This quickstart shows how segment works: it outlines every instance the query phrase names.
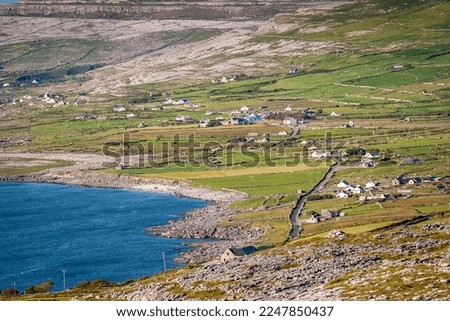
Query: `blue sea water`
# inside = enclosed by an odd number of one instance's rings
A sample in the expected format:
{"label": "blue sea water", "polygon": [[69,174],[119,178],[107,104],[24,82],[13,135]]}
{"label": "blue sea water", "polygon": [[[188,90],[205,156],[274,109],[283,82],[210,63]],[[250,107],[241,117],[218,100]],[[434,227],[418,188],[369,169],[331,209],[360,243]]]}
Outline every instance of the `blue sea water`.
{"label": "blue sea water", "polygon": [[205,206],[207,202],[150,192],[96,188],[88,188],[51,184],[29,183],[0,183],[0,289],[16,286],[18,290],[49,280],[55,282],[51,291],[63,290],[63,275],[62,270],[66,270],[66,288],[71,287],[83,281],[88,281],[101,278],[109,281],[118,282],[153,274],[162,271],[164,267],[162,251],[166,254],[167,269],[176,266],[172,261],[180,252],[187,249],[182,244],[185,240],[162,238],[150,235],[144,230],[146,227],[160,225],[179,218],[186,211]]}

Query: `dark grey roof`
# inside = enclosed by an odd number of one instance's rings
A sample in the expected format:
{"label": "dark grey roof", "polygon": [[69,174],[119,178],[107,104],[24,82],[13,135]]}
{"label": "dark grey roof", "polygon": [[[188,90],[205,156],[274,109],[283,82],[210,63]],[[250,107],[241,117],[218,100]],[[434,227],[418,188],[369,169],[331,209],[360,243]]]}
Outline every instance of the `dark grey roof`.
{"label": "dark grey roof", "polygon": [[258,250],[253,246],[247,246],[249,247],[239,248],[230,248],[230,251],[236,256],[242,256],[249,255],[253,253]]}

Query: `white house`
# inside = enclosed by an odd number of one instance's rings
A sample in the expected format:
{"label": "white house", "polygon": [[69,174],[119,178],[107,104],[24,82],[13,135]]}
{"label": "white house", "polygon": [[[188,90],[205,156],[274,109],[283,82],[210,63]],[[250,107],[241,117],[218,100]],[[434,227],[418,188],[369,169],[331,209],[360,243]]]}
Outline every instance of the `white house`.
{"label": "white house", "polygon": [[365,186],[367,188],[375,188],[378,184],[378,183],[374,181],[370,181],[366,183]]}
{"label": "white house", "polygon": [[344,190],[344,191],[349,192],[354,192],[354,191],[357,187],[353,185],[351,185],[347,186]]}
{"label": "white house", "polygon": [[358,185],[359,186],[357,186],[353,189],[353,193],[358,194],[364,193],[366,192],[362,187]]}
{"label": "white house", "polygon": [[370,152],[366,152],[364,156],[362,157],[371,159],[373,158],[377,158],[380,157],[380,152],[378,151],[372,151]]}
{"label": "white house", "polygon": [[185,116],[181,115],[177,115],[175,119],[177,121],[183,121],[181,122],[185,121]]}
{"label": "white house", "polygon": [[303,122],[301,122],[301,121],[296,118],[292,117],[288,117],[283,120],[283,124],[286,125],[290,126],[297,125]]}
{"label": "white house", "polygon": [[286,136],[287,134],[287,132],[285,131],[281,131],[277,134],[280,136]]}
{"label": "white house", "polygon": [[220,257],[220,262],[225,262],[236,257],[240,257],[250,255],[258,250],[253,246],[246,246],[248,247],[240,248],[230,248],[225,251]]}
{"label": "white house", "polygon": [[137,118],[137,114],[136,116],[134,113],[130,113],[125,116],[128,118]]}
{"label": "white house", "polygon": [[126,108],[122,106],[117,106],[119,107],[114,107],[113,110],[115,112],[122,112],[126,111]]}
{"label": "white house", "polygon": [[200,121],[200,122],[199,126],[202,128],[206,128],[207,127],[209,123],[209,119],[203,119],[201,120]]}
{"label": "white house", "polygon": [[205,112],[205,115],[208,116],[212,115],[214,113],[207,111],[209,112]]}
{"label": "white house", "polygon": [[289,106],[288,105],[285,109],[286,112],[291,112],[292,110],[293,109]]}
{"label": "white house", "polygon": [[250,109],[246,106],[243,106],[239,109],[244,112],[245,112],[249,110]]}
{"label": "white house", "polygon": [[407,183],[409,185],[421,184],[422,183],[422,179],[418,177],[414,177],[414,178],[409,179]]}
{"label": "white house", "polygon": [[341,192],[337,194],[336,195],[337,198],[341,198],[342,199],[347,198],[349,197],[347,193],[343,192]]}
{"label": "white house", "polygon": [[324,158],[326,158],[331,156],[331,153],[328,151],[327,150],[323,151],[319,151],[315,150],[317,151],[312,152],[311,157],[319,159]]}
{"label": "white house", "polygon": [[345,180],[341,180],[337,185],[338,188],[345,188],[351,185],[346,181]]}

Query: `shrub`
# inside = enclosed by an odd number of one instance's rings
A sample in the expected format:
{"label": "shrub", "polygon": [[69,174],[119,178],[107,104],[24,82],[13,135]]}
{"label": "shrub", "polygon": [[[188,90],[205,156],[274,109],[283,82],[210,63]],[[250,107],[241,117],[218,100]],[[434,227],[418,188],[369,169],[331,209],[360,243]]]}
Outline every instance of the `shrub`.
{"label": "shrub", "polygon": [[11,298],[19,295],[20,293],[16,289],[12,288],[6,288],[0,292],[0,296],[6,298]]}
{"label": "shrub", "polygon": [[350,148],[346,150],[347,155],[352,156],[361,156],[365,154],[367,152],[364,149],[360,148]]}
{"label": "shrub", "polygon": [[47,293],[52,286],[53,286],[53,282],[51,281],[47,281],[42,283],[41,284],[28,287],[24,292],[26,294],[45,293]]}
{"label": "shrub", "polygon": [[322,200],[325,199],[332,199],[333,197],[333,196],[329,194],[326,194],[322,195],[312,195],[308,196],[308,201]]}

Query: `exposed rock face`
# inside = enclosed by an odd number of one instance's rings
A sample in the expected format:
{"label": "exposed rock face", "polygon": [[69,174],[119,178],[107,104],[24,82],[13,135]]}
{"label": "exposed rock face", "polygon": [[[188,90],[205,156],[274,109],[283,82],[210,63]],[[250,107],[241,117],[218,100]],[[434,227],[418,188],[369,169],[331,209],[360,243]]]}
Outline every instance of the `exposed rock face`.
{"label": "exposed rock face", "polygon": [[235,19],[239,20],[252,19],[265,19],[279,13],[296,11],[301,4],[318,2],[322,3],[331,1],[301,1],[289,0],[247,1],[218,0],[208,1],[147,1],[109,0],[79,1],[25,0],[17,4],[0,6],[0,15],[36,16],[59,17],[96,18],[137,19],[147,18],[156,19],[212,19],[216,20],[225,19]]}

